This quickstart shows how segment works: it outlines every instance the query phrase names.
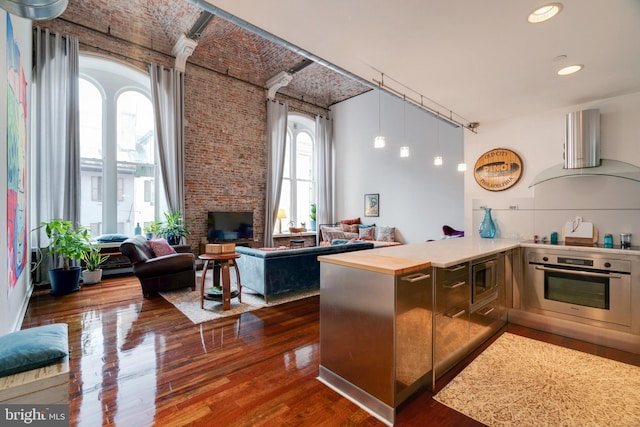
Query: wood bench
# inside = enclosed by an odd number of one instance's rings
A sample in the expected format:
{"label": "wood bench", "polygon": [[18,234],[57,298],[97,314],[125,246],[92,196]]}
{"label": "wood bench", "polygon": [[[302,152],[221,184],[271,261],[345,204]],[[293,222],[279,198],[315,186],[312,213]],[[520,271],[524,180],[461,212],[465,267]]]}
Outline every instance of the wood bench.
{"label": "wood bench", "polygon": [[68,356],[60,362],[43,367],[15,374],[0,378],[0,403],[7,404],[69,404],[69,365]]}

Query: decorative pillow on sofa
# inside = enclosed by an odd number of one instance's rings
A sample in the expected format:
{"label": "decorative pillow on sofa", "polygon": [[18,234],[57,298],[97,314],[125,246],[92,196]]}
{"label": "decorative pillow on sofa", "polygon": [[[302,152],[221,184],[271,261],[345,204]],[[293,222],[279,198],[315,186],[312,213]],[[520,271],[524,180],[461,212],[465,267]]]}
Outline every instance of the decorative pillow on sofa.
{"label": "decorative pillow on sofa", "polygon": [[346,219],[341,221],[342,224],[350,225],[357,224],[361,224],[361,220],[359,216],[358,218],[350,219]]}
{"label": "decorative pillow on sofa", "polygon": [[395,227],[389,227],[381,226],[376,228],[376,239],[374,240],[381,241],[394,242],[395,240]]}
{"label": "decorative pillow on sofa", "polygon": [[330,242],[331,242],[335,239],[346,239],[345,233],[344,232],[340,230],[341,231],[328,231],[325,233],[327,238],[325,239]]}
{"label": "decorative pillow on sofa", "polygon": [[329,242],[332,240],[328,238],[328,237],[326,233],[331,232],[343,232],[342,227],[321,226],[321,232],[322,240],[325,241]]}
{"label": "decorative pillow on sofa", "polygon": [[346,233],[358,233],[358,224],[344,224],[343,222],[342,226],[342,230]]}
{"label": "decorative pillow on sofa", "polygon": [[359,227],[359,239],[362,240],[374,240],[375,238],[375,233],[376,227],[374,226],[369,226],[367,227]]}
{"label": "decorative pillow on sofa", "polygon": [[176,252],[173,247],[171,247],[165,238],[158,238],[156,239],[149,239],[148,242],[149,245],[152,249],[156,257],[168,255],[175,254]]}
{"label": "decorative pillow on sofa", "polygon": [[55,363],[68,355],[68,324],[57,323],[21,330],[1,336],[0,341],[0,377],[6,376],[38,368]]}

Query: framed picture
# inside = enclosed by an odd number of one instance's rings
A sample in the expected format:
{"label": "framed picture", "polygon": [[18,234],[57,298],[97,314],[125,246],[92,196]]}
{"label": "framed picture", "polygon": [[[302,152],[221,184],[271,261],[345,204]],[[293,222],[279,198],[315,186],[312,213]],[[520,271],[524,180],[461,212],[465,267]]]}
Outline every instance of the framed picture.
{"label": "framed picture", "polygon": [[379,194],[365,194],[364,205],[365,205],[364,214],[365,217],[379,217]]}

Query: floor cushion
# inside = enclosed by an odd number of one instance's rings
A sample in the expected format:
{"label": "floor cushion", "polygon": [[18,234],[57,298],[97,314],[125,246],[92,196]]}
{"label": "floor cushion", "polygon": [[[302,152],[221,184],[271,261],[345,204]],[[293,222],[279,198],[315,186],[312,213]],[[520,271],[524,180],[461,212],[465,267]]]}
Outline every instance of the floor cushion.
{"label": "floor cushion", "polygon": [[0,337],[0,377],[6,376],[21,372],[39,368],[59,361],[68,355],[68,324],[51,324],[13,332]]}

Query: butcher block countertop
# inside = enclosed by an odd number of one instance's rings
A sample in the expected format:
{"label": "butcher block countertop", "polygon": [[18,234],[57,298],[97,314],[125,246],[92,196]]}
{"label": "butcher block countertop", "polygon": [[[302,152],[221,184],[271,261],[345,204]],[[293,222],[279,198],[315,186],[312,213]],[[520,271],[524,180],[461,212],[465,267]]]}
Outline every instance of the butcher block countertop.
{"label": "butcher block countertop", "polygon": [[441,268],[449,267],[464,262],[519,247],[519,241],[514,239],[484,239],[472,237],[464,237],[421,243],[417,243],[323,256],[318,257],[319,262],[326,262],[389,274],[402,274],[431,266]]}
{"label": "butcher block countertop", "polygon": [[407,273],[421,269],[430,267],[431,263],[427,261],[386,255],[372,252],[376,251],[372,249],[370,250],[357,251],[338,254],[321,256],[317,257],[320,262],[324,262],[371,271],[384,274],[397,275]]}

